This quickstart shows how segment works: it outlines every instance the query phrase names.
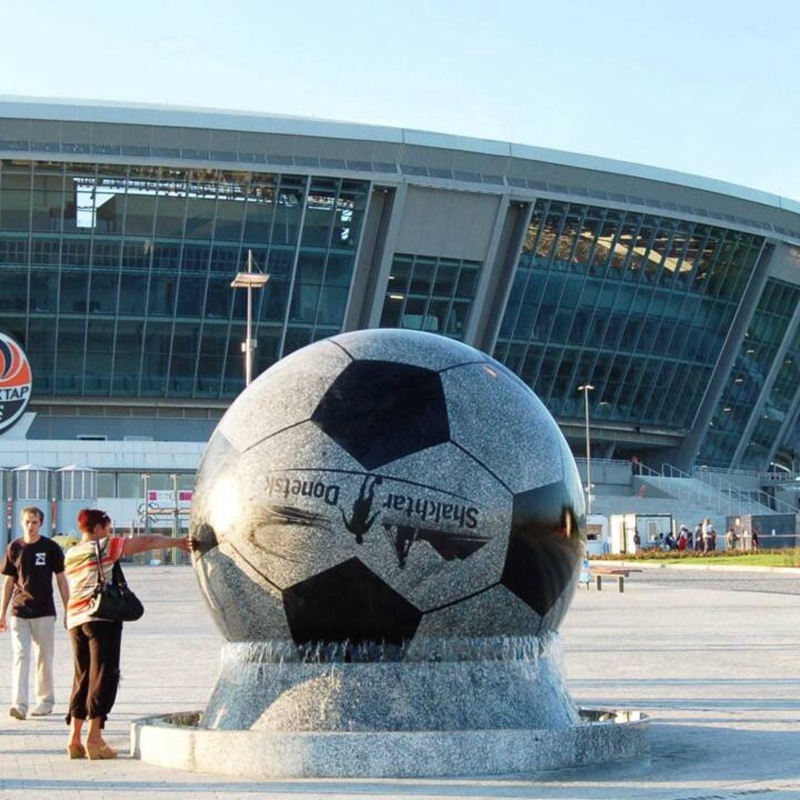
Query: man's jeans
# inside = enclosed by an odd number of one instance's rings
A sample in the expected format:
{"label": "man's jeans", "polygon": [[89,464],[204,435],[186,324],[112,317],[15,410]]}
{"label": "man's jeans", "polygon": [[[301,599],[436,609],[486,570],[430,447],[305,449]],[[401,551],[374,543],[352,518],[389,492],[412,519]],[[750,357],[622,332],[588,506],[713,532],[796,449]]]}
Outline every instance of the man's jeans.
{"label": "man's jeans", "polygon": [[11,628],[13,649],[12,664],[12,706],[27,714],[28,704],[28,686],[29,682],[32,644],[36,647],[36,709],[51,711],[54,703],[53,660],[54,656],[55,616],[26,619],[11,615]]}

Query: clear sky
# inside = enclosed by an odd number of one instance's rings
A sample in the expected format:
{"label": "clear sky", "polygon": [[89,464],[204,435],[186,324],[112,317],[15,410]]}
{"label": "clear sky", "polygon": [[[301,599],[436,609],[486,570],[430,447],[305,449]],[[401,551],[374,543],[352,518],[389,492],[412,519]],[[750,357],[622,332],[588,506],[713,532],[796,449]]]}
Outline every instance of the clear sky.
{"label": "clear sky", "polygon": [[415,0],[227,0],[68,0],[0,0],[0,94],[8,95],[143,102],[305,116],[442,132],[584,153],[686,172],[800,199],[800,3],[795,0]]}

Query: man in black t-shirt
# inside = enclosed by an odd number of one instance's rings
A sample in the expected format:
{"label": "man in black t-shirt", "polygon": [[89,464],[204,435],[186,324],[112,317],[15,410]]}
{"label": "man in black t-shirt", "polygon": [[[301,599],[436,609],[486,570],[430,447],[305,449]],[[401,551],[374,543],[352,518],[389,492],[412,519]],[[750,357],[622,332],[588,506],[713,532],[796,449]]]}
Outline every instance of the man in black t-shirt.
{"label": "man in black t-shirt", "polygon": [[10,605],[13,653],[12,664],[12,704],[9,711],[11,717],[21,720],[26,719],[28,707],[28,690],[32,643],[36,648],[36,706],[31,713],[36,716],[51,714],[54,705],[53,662],[56,612],[53,594],[53,576],[55,576],[66,614],[69,591],[64,569],[64,555],[59,545],[39,533],[45,516],[38,507],[25,507],[19,515],[24,534],[8,544],[0,571],[5,577],[0,605],[0,632],[7,630],[7,612]]}

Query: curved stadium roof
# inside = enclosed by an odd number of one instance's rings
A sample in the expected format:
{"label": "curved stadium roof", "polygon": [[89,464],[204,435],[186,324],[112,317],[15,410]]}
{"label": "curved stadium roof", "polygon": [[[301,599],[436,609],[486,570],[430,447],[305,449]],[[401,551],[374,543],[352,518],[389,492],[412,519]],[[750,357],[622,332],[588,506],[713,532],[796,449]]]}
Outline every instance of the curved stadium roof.
{"label": "curved stadium roof", "polygon": [[244,298],[229,285],[251,251],[256,264],[272,277],[257,299],[258,371],[297,347],[341,330],[378,326],[419,327],[469,342],[506,363],[543,398],[579,451],[583,408],[578,386],[592,383],[591,412],[601,454],[622,457],[634,453],[667,459],[686,468],[698,464],[759,469],[795,449],[799,397],[800,204],[768,193],[656,168],[520,145],[378,126],[226,111],[0,97],[0,268],[15,288],[0,300],[0,328],[21,340],[33,364],[35,401],[55,431],[61,408],[129,408],[159,397],[159,405],[220,409],[241,389]]}

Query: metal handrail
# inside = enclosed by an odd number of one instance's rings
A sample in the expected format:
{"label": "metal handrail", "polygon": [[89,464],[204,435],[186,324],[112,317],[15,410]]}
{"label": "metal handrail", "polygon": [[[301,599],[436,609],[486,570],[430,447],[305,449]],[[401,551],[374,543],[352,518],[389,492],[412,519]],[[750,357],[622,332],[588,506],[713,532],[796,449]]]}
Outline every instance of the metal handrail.
{"label": "metal handrail", "polygon": [[769,494],[760,489],[749,491],[744,490],[725,480],[719,473],[696,467],[693,469],[694,477],[722,493],[726,493],[730,499],[735,498],[740,501],[755,502],[777,513],[797,515],[797,508],[791,504]]}
{"label": "metal handrail", "polygon": [[[694,468],[692,473],[688,473],[670,464],[664,464],[659,475],[669,478],[695,479],[713,489],[718,502],[713,509],[716,513],[725,513],[729,516],[741,515],[743,508],[749,508],[756,505],[774,513],[797,514],[797,509],[792,505],[770,495],[762,490],[747,491],[726,480],[719,473],[703,468]],[[688,489],[680,499],[690,499],[699,503],[708,503],[708,498]]]}
{"label": "metal handrail", "polygon": [[[674,478],[683,479],[692,479],[691,475],[670,464],[664,464],[661,471],[640,465],[639,473],[651,477],[662,477],[670,479]],[[699,493],[689,485],[679,484],[671,486],[671,490],[678,499],[692,503],[694,505],[706,505],[708,501],[707,497]],[[714,509],[720,512],[721,509]]]}
{"label": "metal handrail", "polygon": [[[700,506],[709,506],[709,513],[726,514],[731,517],[752,512],[753,506],[758,506],[767,512],[797,515],[799,511],[793,505],[759,489],[749,491],[738,486],[725,479],[724,475],[742,474],[764,477],[764,473],[753,473],[741,470],[710,470],[706,468],[695,468],[689,473],[671,464],[664,464],[659,471],[641,462],[632,463],[624,460],[599,458],[592,461],[593,474],[601,475],[604,467],[630,469],[633,477],[648,478],[677,478],[689,481],[696,480],[712,489],[714,493],[713,499],[707,495],[699,492],[689,484],[676,483],[671,486],[669,492],[676,499]],[[585,465],[585,459],[576,458],[576,463]]]}

